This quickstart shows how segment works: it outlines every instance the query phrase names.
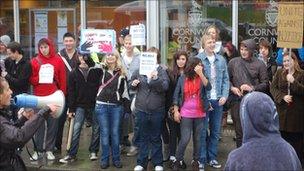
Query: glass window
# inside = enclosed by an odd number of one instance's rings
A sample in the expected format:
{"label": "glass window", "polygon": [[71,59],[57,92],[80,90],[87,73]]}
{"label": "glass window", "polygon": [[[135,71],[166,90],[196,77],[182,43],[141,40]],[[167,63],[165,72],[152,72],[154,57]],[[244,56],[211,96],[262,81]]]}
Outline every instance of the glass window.
{"label": "glass window", "polygon": [[[262,40],[267,40],[272,46],[273,51],[272,56],[276,58],[277,31],[277,27],[278,3],[273,0],[257,0],[252,2],[250,1],[239,2],[239,19],[238,17],[239,23],[238,27],[239,35],[239,42],[246,39],[254,39],[257,44]],[[255,54],[256,58],[259,52],[256,49]]]}
{"label": "glass window", "polygon": [[160,42],[162,54],[163,58],[163,62],[171,64],[174,53],[178,50],[185,50],[191,55],[195,55],[200,48],[201,44],[200,40],[207,27],[211,25],[215,25],[220,31],[219,39],[224,42],[231,41],[232,30],[231,29],[232,6],[230,1],[192,0],[172,0],[170,1],[160,1],[160,30],[161,38]]}
{"label": "glass window", "polygon": [[80,0],[60,0],[62,1],[52,0],[41,1],[31,0],[20,0],[20,37],[20,41],[26,56],[31,57],[35,56],[37,52],[37,44],[40,39],[44,37],[48,37],[52,39],[55,45],[59,50],[64,47],[62,41],[64,33],[69,32],[76,34],[77,27],[80,23]]}
{"label": "glass window", "polygon": [[135,25],[142,24],[146,25],[146,5],[145,0],[136,0],[138,1],[130,0],[115,0],[117,1],[109,0],[96,1],[94,0],[87,0],[87,28],[102,29],[114,29],[116,32],[116,37],[119,38],[120,32],[123,28],[130,27],[130,25]]}
{"label": "glass window", "polygon": [[14,40],[14,30],[13,7],[13,1],[0,1],[0,36],[4,35],[8,35],[11,39],[12,40]]}

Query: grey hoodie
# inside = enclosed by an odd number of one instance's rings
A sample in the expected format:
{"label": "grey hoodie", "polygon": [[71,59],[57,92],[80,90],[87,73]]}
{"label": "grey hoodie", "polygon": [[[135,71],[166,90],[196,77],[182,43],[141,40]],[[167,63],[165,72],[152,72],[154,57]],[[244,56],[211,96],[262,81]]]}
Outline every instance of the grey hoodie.
{"label": "grey hoodie", "polygon": [[279,120],[275,105],[271,98],[266,94],[259,92],[253,92],[246,95],[241,102],[240,111],[240,115],[243,134],[243,143],[241,147],[234,150],[230,153],[224,170],[230,171],[231,170],[268,170],[266,171],[275,170],[302,170],[301,164],[293,147],[282,138],[279,131]]}

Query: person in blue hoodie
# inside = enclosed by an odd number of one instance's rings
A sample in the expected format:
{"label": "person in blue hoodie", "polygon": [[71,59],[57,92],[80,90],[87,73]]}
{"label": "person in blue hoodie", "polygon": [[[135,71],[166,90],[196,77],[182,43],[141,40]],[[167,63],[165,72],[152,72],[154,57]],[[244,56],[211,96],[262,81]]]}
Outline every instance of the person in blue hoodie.
{"label": "person in blue hoodie", "polygon": [[240,116],[243,135],[243,145],[229,153],[224,171],[237,170],[302,170],[300,160],[299,160],[295,151],[292,146],[281,137],[279,129],[279,117],[274,103],[268,95],[260,92],[253,92],[246,95],[243,99],[240,106]]}

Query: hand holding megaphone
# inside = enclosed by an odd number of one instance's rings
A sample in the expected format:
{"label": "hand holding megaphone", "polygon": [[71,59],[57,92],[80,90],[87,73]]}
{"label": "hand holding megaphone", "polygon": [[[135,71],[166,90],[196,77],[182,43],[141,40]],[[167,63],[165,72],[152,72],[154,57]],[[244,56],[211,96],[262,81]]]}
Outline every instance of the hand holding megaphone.
{"label": "hand holding megaphone", "polygon": [[48,104],[47,106],[49,107],[51,111],[50,115],[54,118],[58,117],[56,116],[58,115],[56,115],[58,110],[59,110],[61,106],[54,104]]}

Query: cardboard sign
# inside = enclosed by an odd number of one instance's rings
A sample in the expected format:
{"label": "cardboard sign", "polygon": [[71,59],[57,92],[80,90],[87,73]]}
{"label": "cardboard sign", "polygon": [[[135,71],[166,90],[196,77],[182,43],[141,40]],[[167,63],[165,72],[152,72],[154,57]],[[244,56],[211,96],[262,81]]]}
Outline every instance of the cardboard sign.
{"label": "cardboard sign", "polygon": [[281,3],[279,4],[278,17],[278,29],[277,33],[278,35],[277,42],[277,46],[283,48],[298,48],[302,47],[303,35],[303,22],[304,6],[303,2],[301,3],[295,3],[291,4]]}
{"label": "cardboard sign", "polygon": [[115,48],[115,46],[116,34],[114,30],[106,29],[82,29],[81,32],[81,38],[79,48],[80,52],[85,53],[94,53],[92,52],[101,53],[112,53]]}
{"label": "cardboard sign", "polygon": [[145,26],[142,24],[138,24],[140,25],[134,25],[130,26],[130,33],[131,37],[132,45],[137,46],[146,45],[145,34]]}
{"label": "cardboard sign", "polygon": [[140,60],[140,64],[139,73],[140,75],[144,75],[148,76],[149,75],[154,71],[156,70],[157,58],[157,54],[155,53],[147,52],[143,52],[142,54],[141,52]]}

